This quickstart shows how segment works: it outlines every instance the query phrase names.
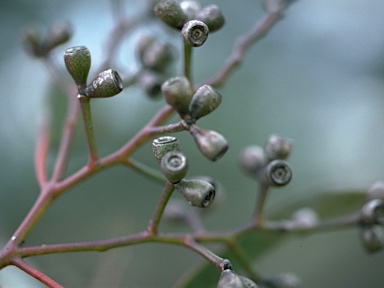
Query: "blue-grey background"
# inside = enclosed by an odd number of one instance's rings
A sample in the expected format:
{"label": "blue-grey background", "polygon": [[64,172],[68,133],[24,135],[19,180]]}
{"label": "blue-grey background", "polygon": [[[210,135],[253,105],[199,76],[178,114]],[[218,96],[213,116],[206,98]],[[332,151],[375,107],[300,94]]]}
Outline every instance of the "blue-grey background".
{"label": "blue-grey background", "polygon": [[[208,229],[227,229],[247,221],[252,213],[256,185],[238,171],[237,158],[242,148],[251,144],[262,145],[270,133],[278,133],[294,140],[294,152],[290,161],[294,170],[294,179],[289,186],[272,192],[268,206],[272,207],[282,202],[326,191],[352,189],[366,189],[376,180],[384,179],[384,113],[384,17],[384,2],[379,0],[347,0],[329,1],[302,0],[296,2],[267,37],[249,51],[241,67],[220,91],[224,98],[219,110],[199,122],[202,127],[217,130],[229,140],[231,147],[223,159],[216,163],[211,163],[200,155],[187,132],[180,135],[181,147],[190,160],[190,175],[211,175],[226,187],[225,200],[207,216],[205,222]],[[27,212],[39,193],[33,170],[33,156],[38,124],[44,114],[43,107],[53,103],[49,76],[42,63],[29,57],[21,47],[20,36],[23,27],[32,23],[41,25],[44,29],[60,18],[71,21],[75,33],[71,41],[55,50],[55,60],[63,67],[62,54],[65,48],[77,45],[86,45],[92,53],[92,76],[101,58],[104,42],[113,22],[109,1],[19,1],[1,1],[0,8],[0,136],[0,243],[6,243]],[[137,232],[145,229],[162,187],[125,168],[117,167],[102,173],[77,187],[56,202],[38,224],[27,240],[26,245],[33,245],[102,239]],[[66,287],[169,287],[186,271],[201,260],[199,256],[182,248],[156,244],[146,244],[102,253],[84,253],[35,257],[27,260]],[[305,287],[382,287],[384,280],[382,272],[383,254],[367,255],[361,247],[356,229],[315,235],[305,238],[292,238],[254,263],[255,268],[268,276],[289,271],[301,276]],[[129,88],[117,97],[93,102],[95,131],[102,155],[111,152],[126,142],[162,105],[163,101],[151,101],[137,89]],[[211,34],[205,45],[195,50],[194,77],[197,83],[209,77],[221,66],[232,49],[233,40],[251,27],[256,19],[262,16],[261,1],[201,1],[220,5],[227,20],[224,30]],[[152,27],[144,27],[125,40],[117,56],[119,60],[113,68],[124,73],[136,69],[135,55],[131,45],[140,33],[149,32]],[[0,271],[0,283],[5,287],[43,287],[11,266]],[[84,163],[86,155],[81,125],[76,133],[69,170],[73,171]],[[135,157],[156,168],[156,164],[148,144]],[[60,134],[58,129],[53,134],[49,166],[53,165]],[[133,15],[140,9],[141,1],[127,1],[124,5],[126,14]],[[163,34],[180,49],[179,37],[169,31]],[[65,105],[57,100],[54,116],[62,114]],[[181,231],[180,227],[162,224],[163,229]],[[180,73],[180,68],[176,66],[175,73]]]}

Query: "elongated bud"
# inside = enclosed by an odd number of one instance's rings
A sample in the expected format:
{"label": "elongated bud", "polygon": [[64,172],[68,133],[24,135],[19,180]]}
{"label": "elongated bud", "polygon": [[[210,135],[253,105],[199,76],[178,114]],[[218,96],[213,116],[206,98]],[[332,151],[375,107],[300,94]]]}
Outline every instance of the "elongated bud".
{"label": "elongated bud", "polygon": [[183,27],[181,32],[184,43],[193,47],[198,47],[202,46],[208,37],[209,31],[208,27],[204,22],[197,20],[189,20]]}
{"label": "elongated bud", "polygon": [[160,2],[154,7],[154,11],[157,16],[164,22],[170,26],[177,29],[181,29],[186,21],[187,21],[187,18],[182,9],[179,2],[176,0],[165,0]]}
{"label": "elongated bud", "polygon": [[384,244],[384,234],[383,229],[381,226],[377,225],[364,225],[361,227],[360,234],[360,239],[364,248],[365,248],[368,253],[372,253],[380,251],[383,248]]}
{"label": "elongated bud", "polygon": [[67,22],[63,21],[57,21],[50,29],[44,42],[44,49],[46,53],[50,51],[52,49],[66,42],[71,38],[72,34],[72,32],[70,26]]}
{"label": "elongated bud", "polygon": [[153,154],[158,162],[160,164],[161,160],[165,154],[171,151],[180,151],[179,142],[177,138],[172,136],[163,136],[153,140],[152,145]]}
{"label": "elongated bud", "polygon": [[203,85],[195,92],[189,105],[189,113],[191,117],[194,121],[203,117],[207,115],[216,109],[220,104],[222,100],[222,96],[209,85]]}
{"label": "elongated bud", "polygon": [[182,10],[186,17],[188,21],[191,20],[196,19],[196,17],[197,13],[201,10],[201,6],[199,2],[194,0],[183,0],[185,1],[181,1],[180,4]]}
{"label": "elongated bud", "polygon": [[230,269],[226,269],[221,272],[221,275],[218,283],[217,288],[247,288],[242,280],[239,275],[238,275]]}
{"label": "elongated bud", "polygon": [[249,176],[254,177],[258,177],[260,173],[264,167],[266,163],[266,161],[264,151],[262,147],[256,145],[252,145],[247,147],[243,149],[240,155],[240,165],[244,172],[246,172]]}
{"label": "elongated bud", "polygon": [[367,200],[380,199],[384,200],[384,182],[382,181],[377,181],[370,187],[367,193]]}
{"label": "elongated bud", "polygon": [[226,152],[229,146],[227,140],[220,134],[214,131],[210,130],[206,130],[202,129],[195,125],[191,125],[189,131],[194,139],[197,146],[201,153],[207,158],[212,161],[215,161],[221,158]]}
{"label": "elongated bud", "polygon": [[225,20],[221,10],[217,5],[208,5],[198,12],[196,16],[196,19],[201,21],[205,23],[208,27],[210,32],[214,32],[222,28],[225,23]]}
{"label": "elongated bud", "polygon": [[287,159],[290,154],[292,150],[292,142],[290,139],[276,135],[270,135],[265,146],[265,151],[266,155],[269,160],[281,159],[283,160]]}
{"label": "elongated bud", "polygon": [[215,195],[215,190],[213,186],[209,183],[205,181],[195,179],[191,180],[187,180],[183,179],[179,183],[175,184],[175,189],[179,191],[187,200],[190,205],[202,208],[206,208],[211,204],[214,199]]}
{"label": "elongated bud", "polygon": [[87,79],[91,64],[91,56],[89,50],[84,46],[77,46],[75,47],[69,48],[65,51],[64,55],[64,59],[66,67],[68,71],[71,75],[77,85],[79,90],[83,90],[86,85]]}
{"label": "elongated bud", "polygon": [[275,186],[282,186],[286,185],[291,181],[292,177],[292,172],[290,166],[287,161],[281,160],[272,160],[274,161],[269,162],[265,168],[264,169],[264,176],[268,184]]}
{"label": "elongated bud", "polygon": [[189,105],[193,95],[193,91],[190,83],[186,77],[182,76],[177,76],[179,77],[174,77],[166,81],[162,84],[161,89],[164,95],[166,102],[174,108],[183,118],[186,113],[187,115]]}
{"label": "elongated bud", "polygon": [[188,165],[187,160],[183,153],[179,151],[171,151],[167,153],[162,157],[160,165],[162,173],[166,177],[168,181],[174,184],[179,182],[184,178],[186,174],[188,169]]}
{"label": "elongated bud", "polygon": [[100,73],[85,89],[85,95],[90,98],[105,98],[114,96],[121,92],[123,88],[123,83],[119,75],[115,70],[110,69]]}
{"label": "elongated bud", "polygon": [[364,204],[364,205],[361,210],[361,214],[362,220],[364,224],[373,224],[384,225],[384,201],[380,199],[373,199]]}

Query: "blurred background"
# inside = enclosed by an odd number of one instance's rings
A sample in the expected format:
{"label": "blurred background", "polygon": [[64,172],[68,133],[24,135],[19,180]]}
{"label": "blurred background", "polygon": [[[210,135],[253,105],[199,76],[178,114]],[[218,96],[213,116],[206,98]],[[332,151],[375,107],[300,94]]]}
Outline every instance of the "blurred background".
{"label": "blurred background", "polygon": [[[199,122],[199,126],[221,132],[231,144],[227,154],[218,163],[211,163],[199,153],[188,133],[180,133],[181,148],[191,161],[188,175],[208,175],[219,181],[225,189],[223,200],[204,216],[206,229],[219,230],[235,227],[248,220],[252,214],[255,198],[256,184],[238,169],[238,156],[242,148],[252,144],[263,145],[270,134],[275,133],[294,139],[294,151],[290,159],[295,175],[287,187],[272,190],[267,206],[272,209],[284,202],[329,191],[366,190],[373,182],[384,179],[384,80],[384,2],[380,0],[322,0],[302,0],[294,3],[270,34],[250,50],[240,68],[219,91],[224,97],[219,109]],[[100,63],[106,38],[114,23],[110,1],[54,1],[42,0],[28,1],[1,1],[0,8],[0,52],[0,245],[5,244],[31,207],[39,192],[32,164],[38,124],[49,106],[54,108],[52,115],[62,117],[66,104],[53,88],[47,71],[42,63],[28,56],[21,44],[21,31],[28,25],[40,25],[43,30],[59,19],[70,21],[75,35],[69,42],[54,51],[55,61],[63,68],[62,54],[67,47],[86,45],[92,53],[91,77],[99,72],[94,70]],[[147,226],[162,187],[123,167],[116,167],[99,174],[61,197],[48,211],[28,237],[25,245],[34,245],[103,239],[142,231]],[[146,244],[102,253],[78,253],[32,257],[29,262],[66,287],[170,287],[183,273],[202,260],[200,256],[179,247],[156,244]],[[292,237],[251,263],[259,272],[269,276],[291,271],[302,279],[304,287],[382,287],[384,282],[382,267],[384,252],[368,256],[361,246],[356,229],[300,237]],[[163,104],[163,100],[151,100],[137,88],[128,88],[117,97],[95,101],[92,105],[95,131],[101,155],[106,155],[124,144]],[[260,1],[205,1],[201,4],[219,4],[226,18],[224,29],[209,36],[208,41],[194,52],[194,77],[197,83],[205,80],[219,69],[232,49],[234,39],[248,30],[263,13]],[[152,24],[135,31],[122,43],[113,68],[124,74],[137,68],[135,51],[132,46],[139,35],[153,30],[172,42],[180,52],[180,39],[174,31],[160,30]],[[43,287],[39,283],[11,266],[0,271],[1,287]],[[68,173],[75,171],[85,163],[87,154],[82,128],[80,124],[75,136]],[[60,121],[55,121],[48,167],[52,167],[60,138]],[[136,158],[157,169],[149,144],[136,153]],[[123,4],[126,15],[135,15],[142,7],[144,1],[125,0]],[[184,231],[185,227],[162,223],[161,230]],[[181,74],[180,65],[175,65],[174,74]]]}

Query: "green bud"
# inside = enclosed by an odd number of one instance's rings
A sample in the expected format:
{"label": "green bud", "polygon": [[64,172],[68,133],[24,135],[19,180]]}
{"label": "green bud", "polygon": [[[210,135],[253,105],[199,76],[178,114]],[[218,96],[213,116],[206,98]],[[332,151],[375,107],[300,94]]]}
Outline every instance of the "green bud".
{"label": "green bud", "polygon": [[186,174],[188,169],[188,165],[186,157],[179,151],[171,151],[167,153],[162,157],[160,165],[162,173],[166,177],[169,182],[174,183],[174,184],[179,182],[184,178]]}
{"label": "green bud", "polygon": [[189,105],[189,113],[191,117],[194,121],[207,115],[216,109],[220,105],[222,98],[222,96],[209,85],[203,85],[195,92]]}
{"label": "green bud", "polygon": [[189,20],[183,27],[181,32],[184,43],[193,47],[199,47],[203,45],[208,37],[209,33],[209,31],[208,27],[204,22],[197,20]]}
{"label": "green bud", "polygon": [[225,20],[220,8],[216,5],[210,5],[205,7],[197,13],[196,18],[196,19],[201,21],[205,23],[208,27],[210,32],[214,32],[222,28],[225,23]]}
{"label": "green bud", "polygon": [[171,151],[180,151],[179,142],[177,138],[172,136],[163,136],[153,140],[152,145],[153,154],[158,162],[160,164],[161,160],[165,154]]}
{"label": "green bud", "polygon": [[86,85],[87,79],[91,64],[91,57],[90,52],[87,47],[81,46],[77,46],[75,47],[69,48],[65,51],[64,55],[64,59],[66,67],[68,71],[71,75],[77,85],[79,90],[83,90]]}
{"label": "green bud", "polygon": [[364,204],[361,210],[361,214],[362,220],[364,224],[373,224],[384,225],[384,200],[378,199],[374,199],[369,201]]}
{"label": "green bud", "polygon": [[109,69],[100,73],[85,89],[85,95],[90,98],[105,98],[114,96],[121,92],[123,88],[123,83],[118,73],[115,70]]}
{"label": "green bud", "polygon": [[185,1],[181,1],[180,4],[181,8],[186,16],[188,21],[191,20],[196,19],[197,12],[198,13],[201,9],[201,5],[198,1],[192,0],[183,0]]}
{"label": "green bud", "polygon": [[164,22],[170,26],[177,29],[181,29],[186,21],[187,21],[187,18],[182,9],[178,1],[176,0],[165,0],[160,2],[154,7],[154,11],[157,16]]}
{"label": "green bud", "polygon": [[214,131],[210,130],[206,130],[202,129],[195,125],[191,125],[189,131],[194,139],[197,146],[201,153],[207,158],[212,161],[215,161],[221,158],[226,152],[229,146],[227,140],[220,134]]}
{"label": "green bud", "polygon": [[190,205],[202,208],[206,208],[211,204],[214,199],[215,195],[215,190],[213,186],[209,183],[205,181],[196,179],[188,180],[183,179],[179,183],[175,184],[175,189],[179,191],[187,200]]}
{"label": "green bud", "polygon": [[193,95],[193,91],[190,83],[187,78],[183,76],[174,77],[166,81],[162,84],[161,89],[164,95],[166,102],[170,105],[179,113],[182,118],[187,114],[189,105]]}
{"label": "green bud", "polygon": [[265,146],[265,151],[266,155],[269,160],[281,159],[283,160],[287,159],[290,154],[292,150],[292,142],[290,139],[276,135],[270,135]]}
{"label": "green bud", "polygon": [[384,228],[379,225],[364,225],[361,227],[360,234],[360,239],[364,247],[368,253],[372,253],[380,251],[383,248],[384,244],[384,234],[383,229]]}
{"label": "green bud", "polygon": [[240,155],[240,165],[244,172],[246,172],[249,176],[254,177],[258,177],[260,173],[264,167],[266,163],[265,155],[264,151],[262,147],[256,145],[252,145],[247,147],[243,149]]}
{"label": "green bud", "polygon": [[269,162],[264,169],[264,178],[267,182],[269,184],[273,186],[282,186],[286,185],[291,181],[292,177],[292,171],[289,164],[286,161],[282,160],[274,160],[270,162]]}

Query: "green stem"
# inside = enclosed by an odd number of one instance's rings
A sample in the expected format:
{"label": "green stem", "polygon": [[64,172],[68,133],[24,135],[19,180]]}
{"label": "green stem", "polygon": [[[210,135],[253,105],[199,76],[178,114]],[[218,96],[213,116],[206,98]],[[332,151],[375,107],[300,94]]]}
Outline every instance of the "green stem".
{"label": "green stem", "polygon": [[154,169],[146,165],[131,158],[130,158],[123,162],[123,164],[131,168],[145,176],[153,180],[162,184],[164,184],[165,180],[164,176],[157,170]]}
{"label": "green stem", "polygon": [[242,251],[240,250],[239,245],[235,242],[230,242],[229,244],[229,248],[239,262],[239,263],[248,274],[252,280],[257,282],[259,281],[261,277],[253,271],[253,270],[248,260]]}
{"label": "green stem", "polygon": [[78,95],[78,98],[81,104],[81,108],[83,117],[85,130],[86,134],[87,142],[89,153],[89,160],[92,165],[98,158],[98,156],[94,134],[92,121],[90,103],[90,99],[84,95]]}
{"label": "green stem", "polygon": [[268,190],[269,189],[269,185],[264,182],[266,181],[261,181],[259,185],[259,187],[257,195],[256,204],[254,212],[254,221],[256,224],[257,225],[262,225],[263,220],[263,216],[264,208]]}
{"label": "green stem", "polygon": [[167,181],[165,185],[162,193],[159,200],[152,218],[148,227],[148,231],[153,235],[156,235],[157,233],[158,226],[159,224],[165,208],[174,190],[174,185],[168,181]]}
{"label": "green stem", "polygon": [[192,69],[192,47],[189,45],[184,43],[184,75],[192,84],[192,77],[191,73]]}

